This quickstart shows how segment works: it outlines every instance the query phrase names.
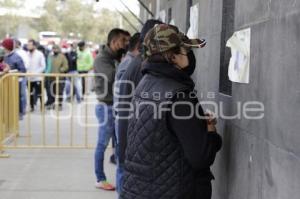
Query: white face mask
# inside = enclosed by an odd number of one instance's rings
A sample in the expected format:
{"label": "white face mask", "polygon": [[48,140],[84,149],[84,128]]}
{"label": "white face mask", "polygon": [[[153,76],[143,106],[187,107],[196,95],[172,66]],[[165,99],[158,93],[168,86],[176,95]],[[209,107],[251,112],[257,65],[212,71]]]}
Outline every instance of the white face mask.
{"label": "white face mask", "polygon": [[68,51],[68,49],[66,48],[62,48],[62,53],[67,53]]}
{"label": "white face mask", "polygon": [[47,47],[49,51],[52,51],[53,45],[48,45]]}

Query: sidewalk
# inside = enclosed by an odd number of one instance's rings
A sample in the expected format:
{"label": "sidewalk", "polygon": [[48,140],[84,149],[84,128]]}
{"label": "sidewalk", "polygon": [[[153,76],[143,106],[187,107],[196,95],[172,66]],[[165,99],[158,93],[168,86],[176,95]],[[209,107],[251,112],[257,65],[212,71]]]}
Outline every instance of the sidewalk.
{"label": "sidewalk", "polygon": [[[15,150],[9,150],[6,152],[12,156],[7,159],[0,159],[0,198],[3,199],[84,199],[115,199],[117,197],[115,192],[107,192],[93,188],[95,181],[93,162],[94,150],[78,149],[35,149],[31,150],[27,149],[19,149]],[[108,149],[106,153],[105,166],[105,170],[109,181],[115,184],[115,166],[109,163],[109,157],[112,153],[112,149]]]}

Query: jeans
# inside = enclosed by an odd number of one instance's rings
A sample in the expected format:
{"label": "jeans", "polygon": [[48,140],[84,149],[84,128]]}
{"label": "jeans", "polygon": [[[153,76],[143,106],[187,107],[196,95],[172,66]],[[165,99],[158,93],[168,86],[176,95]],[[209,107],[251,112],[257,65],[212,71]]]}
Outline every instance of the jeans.
{"label": "jeans", "polygon": [[26,114],[27,98],[27,92],[26,94],[27,88],[27,80],[25,78],[21,78],[23,79],[19,81],[19,95],[20,99],[19,106],[20,118],[24,118],[22,117]]}
{"label": "jeans", "polygon": [[99,124],[98,133],[98,139],[95,154],[95,172],[97,180],[97,182],[104,181],[106,181],[106,177],[104,171],[104,157],[105,151],[108,145],[110,140],[113,136],[114,132],[114,122],[113,111],[113,107],[105,104],[97,104],[95,110],[96,116],[98,120]]}
{"label": "jeans", "polygon": [[[67,78],[66,82],[65,91],[66,89],[66,94],[67,98],[71,98],[72,97],[71,94],[71,86],[75,87],[74,88],[74,93],[76,96],[77,103],[78,102],[82,101],[81,100],[82,94],[82,84],[81,80],[82,81],[80,77],[74,77],[73,80],[73,85],[71,85],[71,77],[69,78]],[[69,72],[69,74],[78,74],[78,72],[76,71],[73,71]]]}
{"label": "jeans", "polygon": [[119,162],[119,140],[118,123],[118,119],[116,119],[115,122],[115,129],[116,145],[116,153],[115,153],[117,161],[116,179],[116,189],[118,194],[120,194],[122,189],[123,176],[124,170],[124,164]]}

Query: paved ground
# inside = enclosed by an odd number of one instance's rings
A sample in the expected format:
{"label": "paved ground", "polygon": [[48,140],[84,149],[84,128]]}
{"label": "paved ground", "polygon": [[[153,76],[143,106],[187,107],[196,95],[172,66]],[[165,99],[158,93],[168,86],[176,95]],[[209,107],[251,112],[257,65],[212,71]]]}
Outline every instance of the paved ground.
{"label": "paved ground", "polygon": [[[95,189],[94,186],[95,180],[93,163],[94,149],[11,149],[5,151],[12,156],[8,159],[0,159],[0,199],[100,199],[113,199],[117,198],[115,192],[107,192]],[[98,126],[94,111],[97,102],[93,94],[89,100],[84,100],[89,104],[82,103],[78,105],[74,102],[73,111],[70,107],[70,103],[64,103],[64,111],[60,112],[59,123],[59,145],[70,147],[71,137],[75,146],[85,146],[85,128],[84,123],[88,120],[87,141],[89,146],[95,146],[97,138],[97,132]],[[43,131],[43,116],[38,108],[35,112],[27,114],[23,121],[20,122],[20,137],[13,143],[10,138],[6,144],[12,148],[14,145],[31,147],[43,145],[43,133],[46,145],[54,147],[57,145],[57,120],[55,111],[46,111],[45,117],[45,131]],[[106,154],[105,168],[108,179],[115,184],[115,166],[108,163],[108,158],[112,153],[111,147]],[[88,117],[86,121],[85,114],[87,113]],[[73,136],[71,134],[73,128]]]}
{"label": "paved ground", "polygon": [[[0,198],[3,199],[84,199],[115,199],[117,195],[113,192],[107,192],[95,189],[93,186],[95,181],[93,170],[93,150],[73,149],[64,150],[66,149],[50,149],[44,150],[37,149],[31,150],[25,149],[7,150],[7,152],[12,156],[8,159],[0,159]],[[112,149],[108,149],[105,167],[108,178],[111,182],[115,183],[115,167],[108,162],[108,157],[111,153]]]}

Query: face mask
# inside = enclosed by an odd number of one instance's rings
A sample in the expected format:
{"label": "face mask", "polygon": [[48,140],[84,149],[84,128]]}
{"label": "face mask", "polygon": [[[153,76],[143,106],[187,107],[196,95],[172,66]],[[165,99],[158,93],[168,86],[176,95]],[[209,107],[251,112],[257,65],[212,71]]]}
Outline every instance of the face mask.
{"label": "face mask", "polygon": [[54,52],[54,54],[56,57],[59,53],[58,52]]}
{"label": "face mask", "polygon": [[120,60],[121,60],[124,55],[125,55],[127,51],[124,49],[119,49],[117,52],[117,59]]}
{"label": "face mask", "polygon": [[190,76],[194,73],[196,65],[196,59],[193,51],[191,50],[190,50],[187,55],[189,61],[189,65],[185,68],[182,69],[186,74]]}

